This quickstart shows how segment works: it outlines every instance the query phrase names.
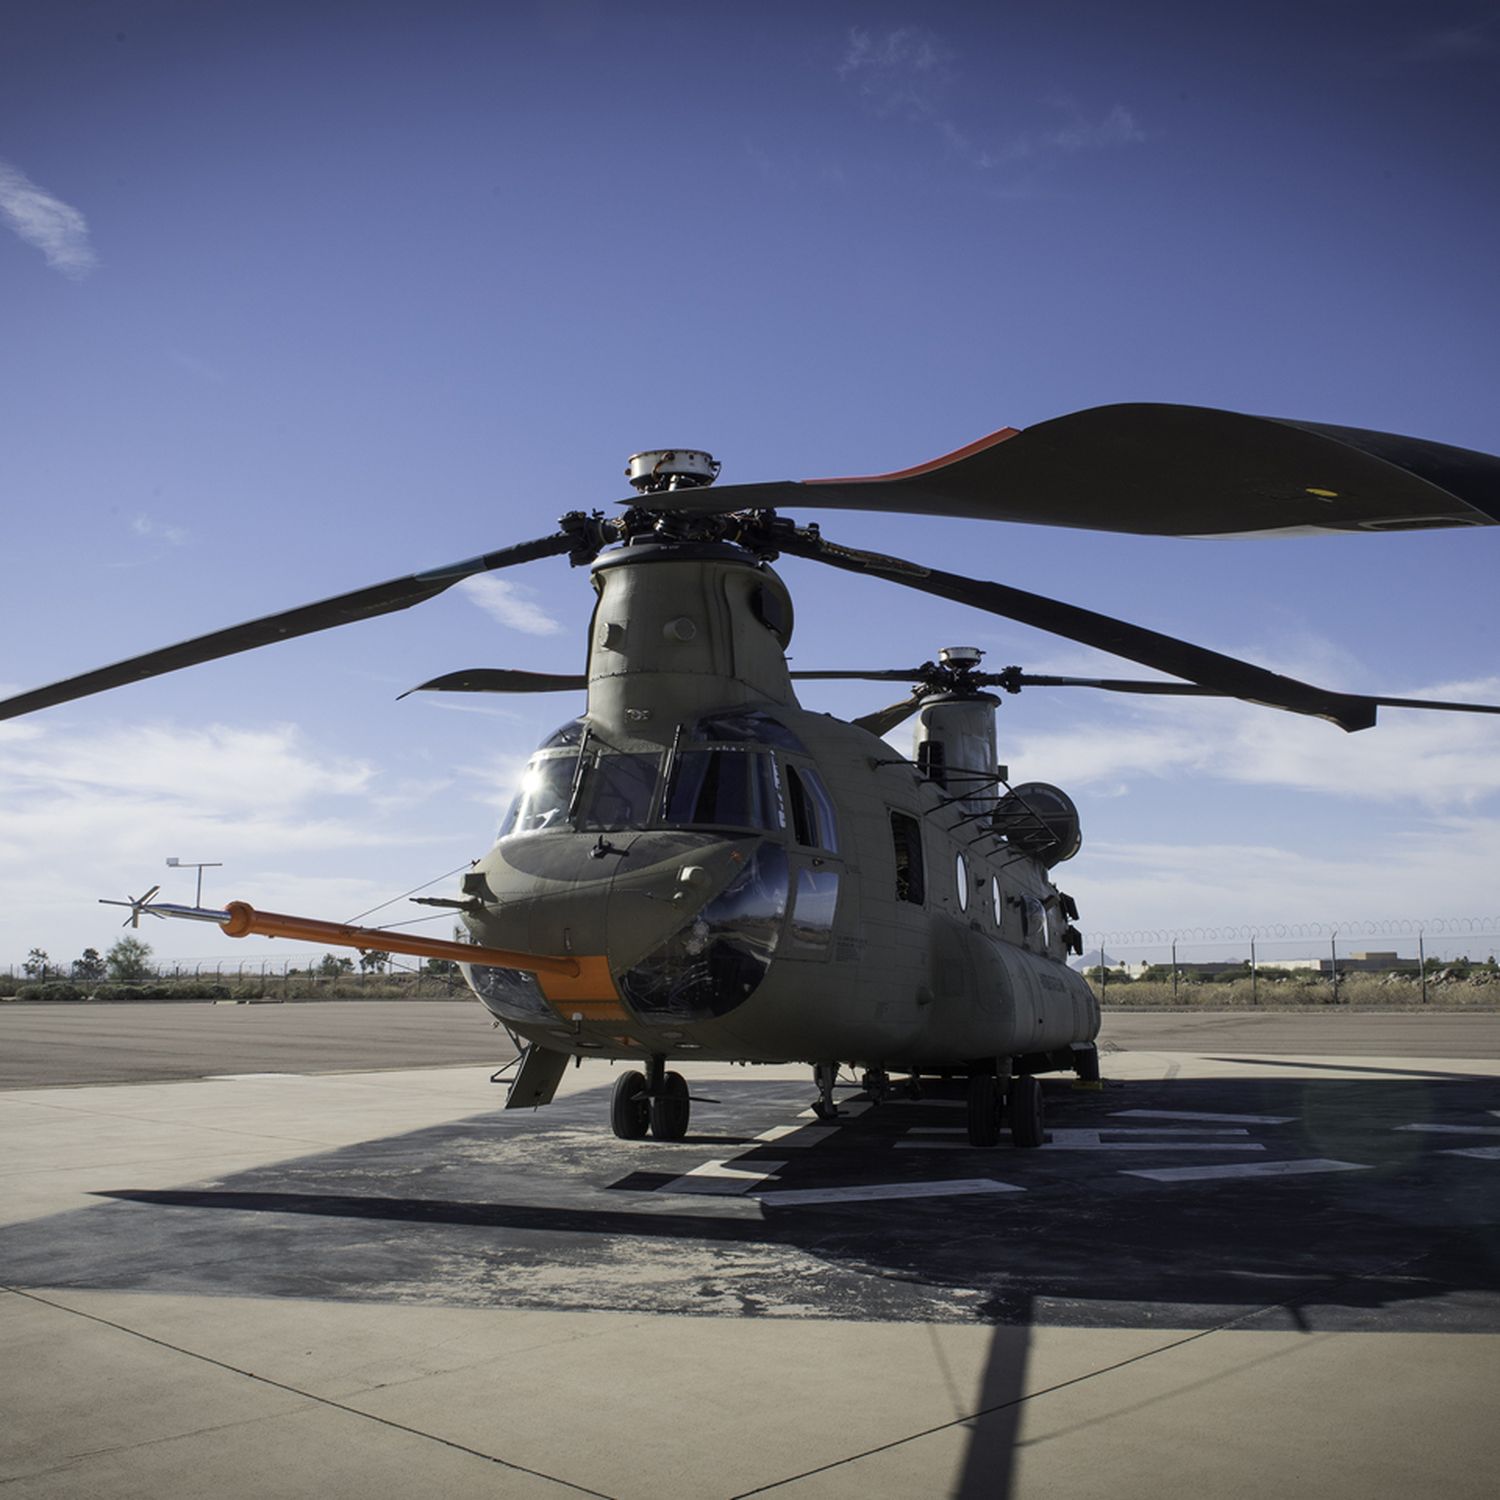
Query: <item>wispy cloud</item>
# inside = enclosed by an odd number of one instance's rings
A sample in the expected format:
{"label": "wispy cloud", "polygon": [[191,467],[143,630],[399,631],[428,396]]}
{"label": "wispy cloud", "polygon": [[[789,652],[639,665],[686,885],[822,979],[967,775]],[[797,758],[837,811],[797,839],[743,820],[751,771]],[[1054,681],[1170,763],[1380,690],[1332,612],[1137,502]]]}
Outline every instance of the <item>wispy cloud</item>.
{"label": "wispy cloud", "polygon": [[903,117],[932,131],[950,154],[984,172],[1026,165],[1034,168],[1082,152],[1119,149],[1145,142],[1147,134],[1133,111],[1118,102],[1101,114],[1089,113],[1067,98],[1048,102],[1053,122],[1007,133],[992,125],[967,122],[955,106],[958,81],[955,53],[935,34],[918,27],[902,27],[878,34],[859,28],[852,29],[836,75],[879,115]]}
{"label": "wispy cloud", "polygon": [[0,215],[23,241],[41,251],[50,266],[73,279],[80,279],[96,268],[98,260],[89,242],[88,225],[82,213],[33,182],[15,166],[0,159]]}
{"label": "wispy cloud", "polygon": [[1414,61],[1436,62],[1463,61],[1491,56],[1497,51],[1496,35],[1497,18],[1493,16],[1468,25],[1440,28],[1418,35],[1407,48],[1407,56]]}
{"label": "wispy cloud", "polygon": [[[432,816],[449,777],[392,782],[367,761],[327,752],[293,725],[95,725],[84,735],[38,719],[0,734],[0,896],[9,943],[0,948],[0,970],[36,942],[58,956],[112,941],[119,914],[101,912],[94,899],[138,890],[160,878],[170,899],[190,899],[194,885],[163,869],[164,855],[225,860],[224,871],[209,871],[211,899],[235,896],[272,908],[341,918],[414,883],[411,872],[456,863],[446,848],[435,860],[426,845],[444,839]],[[149,938],[160,952],[206,952],[218,942],[182,924],[152,924]],[[252,948],[228,944],[226,963],[248,955]],[[397,816],[406,808],[425,808],[427,816]]]}
{"label": "wispy cloud", "polygon": [[844,56],[836,69],[839,77],[854,87],[880,113],[904,113],[919,120],[937,118],[952,82],[952,54],[933,33],[914,27],[904,27],[878,35],[857,27],[851,30]]}
{"label": "wispy cloud", "polygon": [[135,515],[130,524],[131,529],[136,535],[144,537],[159,537],[174,546],[181,546],[188,540],[189,534],[185,528],[174,524],[160,522],[143,513]]}
{"label": "wispy cloud", "polygon": [[[1137,699],[1124,707],[1111,706],[1070,728],[1018,736],[1010,757],[1017,778],[1043,777],[1066,786],[1099,787],[1113,794],[1132,781],[1201,777],[1248,786],[1271,787],[1375,804],[1409,803],[1432,810],[1471,808],[1500,793],[1500,720],[1492,716],[1386,708],[1376,728],[1348,736],[1321,721],[1227,700]],[[1500,702],[1500,678],[1479,681],[1428,685],[1398,694],[1406,697],[1485,702]]]}
{"label": "wispy cloud", "polygon": [[503,625],[526,634],[542,636],[559,634],[565,627],[537,603],[532,588],[490,576],[480,576],[464,580],[459,586],[473,603]]}

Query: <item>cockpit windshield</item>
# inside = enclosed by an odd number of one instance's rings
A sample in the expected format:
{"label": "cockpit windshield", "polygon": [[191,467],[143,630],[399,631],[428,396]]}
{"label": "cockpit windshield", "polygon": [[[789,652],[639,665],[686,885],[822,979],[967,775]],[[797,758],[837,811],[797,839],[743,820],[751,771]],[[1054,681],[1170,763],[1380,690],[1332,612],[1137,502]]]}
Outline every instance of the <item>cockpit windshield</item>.
{"label": "cockpit windshield", "polygon": [[[802,751],[801,742],[790,729],[760,709],[739,708],[705,716],[678,731],[682,744],[670,754],[616,751],[594,736],[585,717],[571,721],[546,738],[528,764],[520,788],[499,831],[500,839],[563,831],[617,831],[657,826],[784,833],[794,811],[798,843],[835,850],[831,805],[810,767],[781,766],[785,750]],[[664,759],[667,767],[665,787],[660,786]]]}

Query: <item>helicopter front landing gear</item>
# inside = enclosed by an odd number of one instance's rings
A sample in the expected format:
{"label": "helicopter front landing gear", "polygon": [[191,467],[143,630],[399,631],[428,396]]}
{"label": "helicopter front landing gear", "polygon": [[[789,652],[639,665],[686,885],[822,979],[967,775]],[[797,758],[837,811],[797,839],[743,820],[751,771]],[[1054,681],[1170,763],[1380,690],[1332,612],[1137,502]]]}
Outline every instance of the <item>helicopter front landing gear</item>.
{"label": "helicopter front landing gear", "polygon": [[814,1066],[814,1082],[819,1091],[819,1097],[811,1106],[814,1115],[820,1120],[829,1121],[838,1118],[838,1110],[833,1099],[833,1091],[838,1071],[838,1063],[821,1063]]}
{"label": "helicopter front landing gear", "polygon": [[681,1141],[686,1136],[691,1107],[687,1083],[681,1074],[665,1071],[665,1057],[653,1056],[648,1063],[648,1073],[628,1069],[616,1079],[611,1099],[610,1121],[613,1134],[620,1139],[635,1140],[644,1138],[648,1131],[660,1141]]}
{"label": "helicopter front landing gear", "polygon": [[617,1138],[629,1140],[641,1139],[646,1135],[650,1124],[650,1103],[646,1088],[646,1077],[637,1070],[629,1070],[617,1077],[612,1092],[610,1110],[610,1122],[613,1133]]}

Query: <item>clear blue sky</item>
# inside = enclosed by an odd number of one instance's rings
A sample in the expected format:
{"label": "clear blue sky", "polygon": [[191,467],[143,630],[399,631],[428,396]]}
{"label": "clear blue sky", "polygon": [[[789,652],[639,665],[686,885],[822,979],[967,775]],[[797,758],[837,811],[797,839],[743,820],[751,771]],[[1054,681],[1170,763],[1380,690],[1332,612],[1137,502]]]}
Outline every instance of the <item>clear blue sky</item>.
{"label": "clear blue sky", "polygon": [[[1500,13],[1493,4],[731,4],[21,3],[0,10],[0,515],[0,685],[15,691],[208,629],[548,531],[559,512],[618,499],[628,452],[671,443],[709,447],[735,480],[877,471],[921,461],[990,431],[1109,401],[1176,401],[1394,430],[1499,452]],[[515,766],[539,734],[577,709],[567,700],[393,701],[433,673],[480,664],[577,671],[590,596],[585,578],[553,560],[507,576],[501,595],[452,594],[411,612],[156,680],[0,728],[0,967],[39,944],[64,961],[117,931],[94,900],[164,880],[169,899],[193,894],[163,858],[222,859],[206,895],[343,919],[482,853]],[[1017,778],[1059,781],[1082,805],[1086,848],[1066,874],[1092,930],[1497,913],[1500,898],[1500,724],[1394,713],[1365,735],[1238,705],[1139,702],[1035,691],[1003,708],[1001,744]],[[1209,543],[843,514],[821,517],[834,538],[1041,590],[1337,687],[1500,699],[1496,532]],[[900,665],[959,642],[1038,670],[1122,671],[1121,663],[941,602],[790,561],[800,666]],[[193,926],[151,926],[161,955],[258,954]],[[852,716],[886,697],[880,686],[821,688],[808,702]]]}

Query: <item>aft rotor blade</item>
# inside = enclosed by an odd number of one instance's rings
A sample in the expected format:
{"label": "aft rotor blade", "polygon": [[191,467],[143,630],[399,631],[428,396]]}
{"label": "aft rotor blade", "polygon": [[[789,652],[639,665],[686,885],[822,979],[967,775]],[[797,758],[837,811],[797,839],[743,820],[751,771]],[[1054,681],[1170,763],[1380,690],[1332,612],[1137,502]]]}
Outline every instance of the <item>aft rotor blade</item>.
{"label": "aft rotor blade", "polygon": [[850,721],[855,725],[881,738],[898,726],[914,713],[919,706],[919,697],[911,696],[885,708]]}
{"label": "aft rotor blade", "polygon": [[794,532],[777,540],[782,552],[822,562],[853,572],[877,576],[1038,628],[1187,680],[1209,690],[1269,706],[1326,718],[1348,731],[1371,727],[1376,721],[1376,701],[1370,698],[1325,690],[1184,641],[1089,610],[993,582],[970,579],[895,558],[848,549],[806,532]]}
{"label": "aft rotor blade", "polygon": [[[1192,683],[1067,677],[1036,674],[1020,674],[1015,680],[1017,686],[1063,687],[1078,686],[1132,694],[1220,697],[1238,696]],[[1500,705],[1493,705],[1432,700],[1360,695],[1363,700],[1377,706],[1453,712],[1470,712],[1500,714]]]}
{"label": "aft rotor blade", "polygon": [[650,496],[651,509],[707,514],[760,509],[841,509],[951,516],[1130,533],[1195,537],[1409,529],[1500,523],[1500,458],[1418,438],[1191,406],[1135,403],[1090,408],[1019,430],[1006,427],[966,447],[912,468],[879,475],[677,490]]}
{"label": "aft rotor blade", "polygon": [[431,691],[505,693],[530,693],[581,690],[586,688],[588,680],[584,674],[553,674],[514,669],[467,669],[436,677],[398,696],[404,698],[415,692]]}
{"label": "aft rotor blade", "polygon": [[554,535],[328,598],[181,642],[0,701],[0,719],[7,719],[147,678],[307,634],[409,608],[431,598],[470,576],[570,551],[578,543],[565,531]]}

